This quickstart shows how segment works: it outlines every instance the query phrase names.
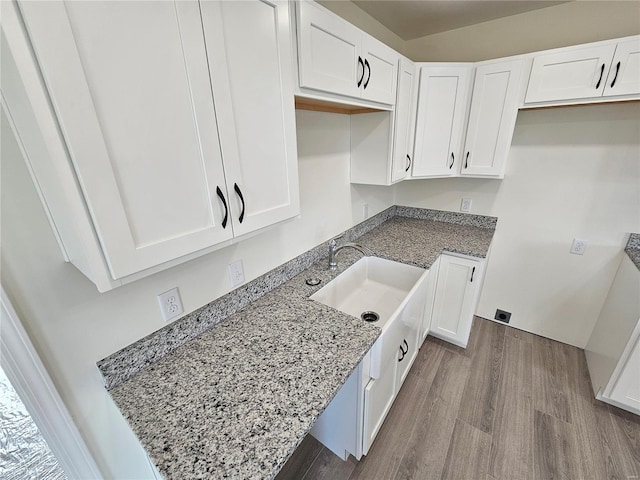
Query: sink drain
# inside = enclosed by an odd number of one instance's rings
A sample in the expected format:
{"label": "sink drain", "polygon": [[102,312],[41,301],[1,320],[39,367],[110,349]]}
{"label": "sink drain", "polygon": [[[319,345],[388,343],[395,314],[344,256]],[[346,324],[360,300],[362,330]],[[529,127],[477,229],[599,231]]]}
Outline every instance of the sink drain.
{"label": "sink drain", "polygon": [[379,314],[375,312],[371,311],[366,311],[361,314],[361,319],[367,322],[375,322],[379,320]]}

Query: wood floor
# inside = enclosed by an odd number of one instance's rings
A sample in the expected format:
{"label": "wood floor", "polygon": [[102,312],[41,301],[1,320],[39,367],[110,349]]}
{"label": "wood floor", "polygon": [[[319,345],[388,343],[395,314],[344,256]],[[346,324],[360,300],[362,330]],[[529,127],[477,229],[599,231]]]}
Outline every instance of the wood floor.
{"label": "wood floor", "polygon": [[464,350],[431,337],[424,344],[369,454],[358,463],[352,456],[345,463],[308,435],[275,480],[354,480],[449,479],[453,480],[600,479],[640,480],[640,417],[600,402],[593,398],[584,352],[580,349],[476,317],[468,347]]}

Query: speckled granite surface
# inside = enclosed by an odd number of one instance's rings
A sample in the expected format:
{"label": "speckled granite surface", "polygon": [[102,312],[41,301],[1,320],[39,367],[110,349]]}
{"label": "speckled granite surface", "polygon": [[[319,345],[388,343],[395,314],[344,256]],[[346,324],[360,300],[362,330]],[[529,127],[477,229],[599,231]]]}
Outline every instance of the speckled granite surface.
{"label": "speckled granite surface", "polygon": [[[312,301],[307,298],[361,256],[351,249],[340,252],[338,271],[331,272],[326,269],[326,259],[319,260],[327,245],[321,245],[246,286],[242,293],[228,300],[220,299],[200,310],[221,317],[225,311],[236,310],[229,317],[195,335],[183,326],[184,336],[147,336],[151,348],[162,339],[175,343],[193,335],[186,343],[168,348],[166,353],[127,379],[121,378],[109,393],[165,479],[201,478],[268,479],[275,476],[379,335],[379,328]],[[347,232],[342,242],[356,239],[383,257],[425,267],[431,265],[442,249],[482,257],[486,255],[493,232],[492,228],[421,219],[413,215],[398,216],[397,207],[392,207],[366,225],[360,224]],[[109,365],[134,365],[126,358],[139,356],[151,358],[144,350],[145,344],[138,342],[111,357],[119,360]],[[309,287],[303,282],[312,276],[323,280],[320,285]],[[197,317],[182,323],[189,325],[198,325]]]}
{"label": "speckled granite surface", "polygon": [[635,233],[631,233],[626,247],[625,251],[629,257],[640,271],[640,234]]}

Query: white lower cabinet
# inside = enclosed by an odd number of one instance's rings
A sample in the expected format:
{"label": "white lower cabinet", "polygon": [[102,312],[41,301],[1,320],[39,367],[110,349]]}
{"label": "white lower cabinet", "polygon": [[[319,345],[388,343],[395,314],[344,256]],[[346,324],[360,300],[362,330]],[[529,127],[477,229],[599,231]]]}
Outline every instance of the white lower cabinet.
{"label": "white lower cabinet", "polygon": [[[3,85],[3,95],[22,138],[36,185],[62,244],[65,256],[103,291],[228,244],[238,237],[299,214],[299,208],[289,13],[287,2],[254,0],[247,2],[51,2],[18,4],[37,64],[29,56],[19,55],[20,29],[7,30],[9,49],[15,50],[16,70]],[[45,117],[59,126],[62,135],[45,141],[63,143],[62,154],[36,155],[37,146],[30,132],[42,131]],[[55,114],[41,95],[40,72]]]}
{"label": "white lower cabinet", "polygon": [[625,253],[585,350],[586,357],[594,393],[598,399],[640,415],[640,294],[640,270]]}
{"label": "white lower cabinet", "polygon": [[478,300],[484,272],[484,260],[472,257],[442,254],[440,258],[429,330],[429,334],[459,346],[466,347],[472,325],[473,317]]}

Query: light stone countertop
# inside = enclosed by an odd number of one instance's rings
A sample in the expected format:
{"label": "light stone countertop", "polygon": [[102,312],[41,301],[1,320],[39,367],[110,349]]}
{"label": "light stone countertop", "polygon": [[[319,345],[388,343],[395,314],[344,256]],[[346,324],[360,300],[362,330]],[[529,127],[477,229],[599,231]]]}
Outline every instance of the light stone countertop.
{"label": "light stone countertop", "polygon": [[626,253],[640,271],[640,234],[635,233],[631,233],[625,250]]}
{"label": "light stone countertop", "polygon": [[[356,251],[349,249],[340,252],[337,271],[329,272],[324,258],[285,283],[267,293],[200,335],[175,349],[110,390],[111,396],[154,463],[165,479],[271,479],[275,476],[380,334],[379,328],[308,299],[310,295],[361,257]],[[443,250],[486,257],[494,229],[430,220],[392,216],[382,223],[358,238],[357,242],[369,247],[381,257],[428,268]],[[306,278],[321,278],[323,283],[313,288],[305,284]]]}

